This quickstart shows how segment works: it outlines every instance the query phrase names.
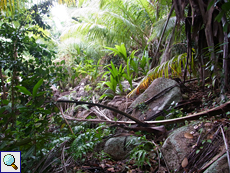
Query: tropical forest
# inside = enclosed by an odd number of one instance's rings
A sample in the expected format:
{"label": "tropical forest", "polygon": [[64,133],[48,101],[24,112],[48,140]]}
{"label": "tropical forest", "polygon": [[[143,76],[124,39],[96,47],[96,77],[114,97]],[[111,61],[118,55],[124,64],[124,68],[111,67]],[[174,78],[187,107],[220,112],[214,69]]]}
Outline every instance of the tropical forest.
{"label": "tropical forest", "polygon": [[45,173],[167,173],[173,172],[180,173],[224,173],[230,171],[230,46],[230,0],[0,0],[0,152],[1,157],[0,172]]}

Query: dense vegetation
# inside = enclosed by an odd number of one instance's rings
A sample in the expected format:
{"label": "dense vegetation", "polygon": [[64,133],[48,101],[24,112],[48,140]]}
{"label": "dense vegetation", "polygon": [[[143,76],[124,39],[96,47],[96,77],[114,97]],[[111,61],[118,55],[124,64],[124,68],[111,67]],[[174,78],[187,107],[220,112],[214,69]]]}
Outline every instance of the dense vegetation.
{"label": "dense vegetation", "polygon": [[[116,94],[133,96],[148,86],[153,79],[163,76],[172,78],[179,77],[183,81],[193,78],[197,78],[204,90],[211,87],[210,93],[220,96],[222,100],[226,102],[226,94],[229,86],[230,78],[229,43],[230,2],[223,0],[212,0],[200,2],[194,1],[172,0],[134,0],[130,1],[124,0],[103,0],[79,1],[77,5],[73,2],[68,1],[68,10],[67,14],[68,20],[58,23],[51,11],[55,5],[49,1],[38,4],[27,6],[25,1],[20,3],[15,0],[5,4],[1,1],[0,8],[0,82],[0,121],[1,127],[0,135],[0,151],[22,151],[22,171],[26,172],[39,170],[44,171],[51,168],[51,163],[47,163],[48,153],[64,142],[72,143],[71,151],[75,153],[73,157],[77,159],[82,159],[86,152],[93,151],[93,147],[113,131],[103,124],[98,125],[95,129],[90,129],[89,123],[67,123],[63,117],[56,104],[52,88],[54,87],[60,92],[68,91],[78,85],[81,80],[87,78],[91,82],[87,86],[88,96],[80,99],[91,102],[94,95],[98,100],[113,98]],[[129,91],[124,91],[120,83],[126,79],[130,85]],[[136,88],[132,87],[133,80],[139,77],[144,78]],[[110,87],[112,92],[103,92]],[[76,148],[74,143],[83,147]],[[144,161],[139,160],[139,167]],[[61,163],[58,159],[53,162]],[[59,2],[65,4],[65,0]],[[99,157],[106,155],[102,153]]]}

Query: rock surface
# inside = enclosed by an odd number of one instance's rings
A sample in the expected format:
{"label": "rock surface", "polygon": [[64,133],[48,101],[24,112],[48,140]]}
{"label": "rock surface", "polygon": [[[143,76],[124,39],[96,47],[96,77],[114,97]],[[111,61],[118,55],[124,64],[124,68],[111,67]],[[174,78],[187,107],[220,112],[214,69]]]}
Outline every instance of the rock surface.
{"label": "rock surface", "polygon": [[[136,98],[130,106],[129,109],[133,109],[132,116],[133,116],[141,120],[145,120],[150,118],[155,114],[171,105],[172,101],[176,103],[180,101],[182,97],[179,86],[174,86],[177,85],[177,82],[173,80],[165,78],[156,78],[151,84],[141,95]],[[169,91],[164,93],[147,105],[145,106],[147,106],[143,111],[136,107],[141,104],[150,99],[169,87],[173,87]]]}
{"label": "rock surface", "polygon": [[196,139],[194,138],[190,139],[185,137],[185,133],[189,133],[194,130],[193,127],[194,126],[184,126],[182,127],[177,129],[172,132],[170,136],[166,139],[162,147],[162,152],[165,160],[170,170],[172,170],[176,171],[176,170],[181,164],[184,158],[191,150],[191,146],[192,146],[196,143]]}
{"label": "rock surface", "polygon": [[136,141],[138,140],[137,137],[133,136],[122,136],[118,137],[110,138],[105,144],[104,148],[104,152],[110,155],[112,159],[117,160],[123,160],[127,158],[129,154],[129,152],[136,146],[132,144],[128,145],[127,144],[132,140]]}
{"label": "rock surface", "polygon": [[[213,162],[205,171],[205,173],[210,173],[229,172],[228,163],[226,155],[221,156],[224,152],[223,148],[225,148],[223,141],[221,141],[222,136],[218,136],[214,137],[213,135],[219,132],[217,127],[213,132],[213,126],[219,127],[218,126],[209,122],[196,121],[191,124],[179,128],[173,131],[168,137],[165,141],[162,147],[162,154],[167,165],[170,170],[176,172],[184,172],[184,167],[188,171],[192,172],[195,170],[202,170],[206,165],[212,159],[217,156],[221,158],[211,162]],[[230,128],[226,132],[225,130],[226,139],[229,139],[230,135]],[[210,145],[204,145],[210,142],[204,143],[208,140],[212,140]],[[186,164],[184,164],[186,159],[188,160]],[[196,142],[200,141],[199,144]],[[217,155],[220,154],[220,156]]]}
{"label": "rock surface", "polygon": [[208,166],[210,167],[203,172],[205,173],[229,173],[229,167],[227,159],[227,154],[225,154],[217,160],[210,166]]}

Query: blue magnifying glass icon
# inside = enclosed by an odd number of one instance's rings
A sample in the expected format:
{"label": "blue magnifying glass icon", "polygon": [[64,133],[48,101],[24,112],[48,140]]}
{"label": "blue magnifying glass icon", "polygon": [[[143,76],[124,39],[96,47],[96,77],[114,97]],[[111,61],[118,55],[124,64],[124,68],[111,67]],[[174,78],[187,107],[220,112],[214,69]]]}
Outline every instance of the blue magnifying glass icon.
{"label": "blue magnifying glass icon", "polygon": [[15,164],[15,159],[13,155],[9,154],[8,154],[4,156],[3,160],[4,164],[8,166],[12,166],[16,171],[18,168]]}

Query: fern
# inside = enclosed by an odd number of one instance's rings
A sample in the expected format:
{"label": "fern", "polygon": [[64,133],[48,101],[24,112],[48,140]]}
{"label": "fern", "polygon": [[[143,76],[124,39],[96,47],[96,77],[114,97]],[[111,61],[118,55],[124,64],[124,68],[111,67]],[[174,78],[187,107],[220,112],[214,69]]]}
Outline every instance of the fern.
{"label": "fern", "polygon": [[92,152],[96,144],[97,144],[102,141],[102,138],[110,134],[110,130],[108,129],[106,129],[106,125],[102,123],[103,124],[99,124],[99,126],[94,129],[89,129],[86,127],[80,126],[79,128],[75,128],[78,132],[83,131],[82,133],[78,135],[71,145],[71,151],[75,159],[80,159],[81,161],[85,161],[85,157],[84,157],[87,153]]}
{"label": "fern", "polygon": [[154,147],[154,146],[151,142],[146,139],[146,136],[141,136],[143,137],[138,137],[138,139],[136,140],[132,140],[126,145],[128,146],[132,144],[135,146],[136,146],[130,153],[130,162],[132,159],[135,160],[135,165],[137,165],[139,167],[144,167],[142,166],[146,163],[151,167],[149,152],[150,154],[153,151]]}

